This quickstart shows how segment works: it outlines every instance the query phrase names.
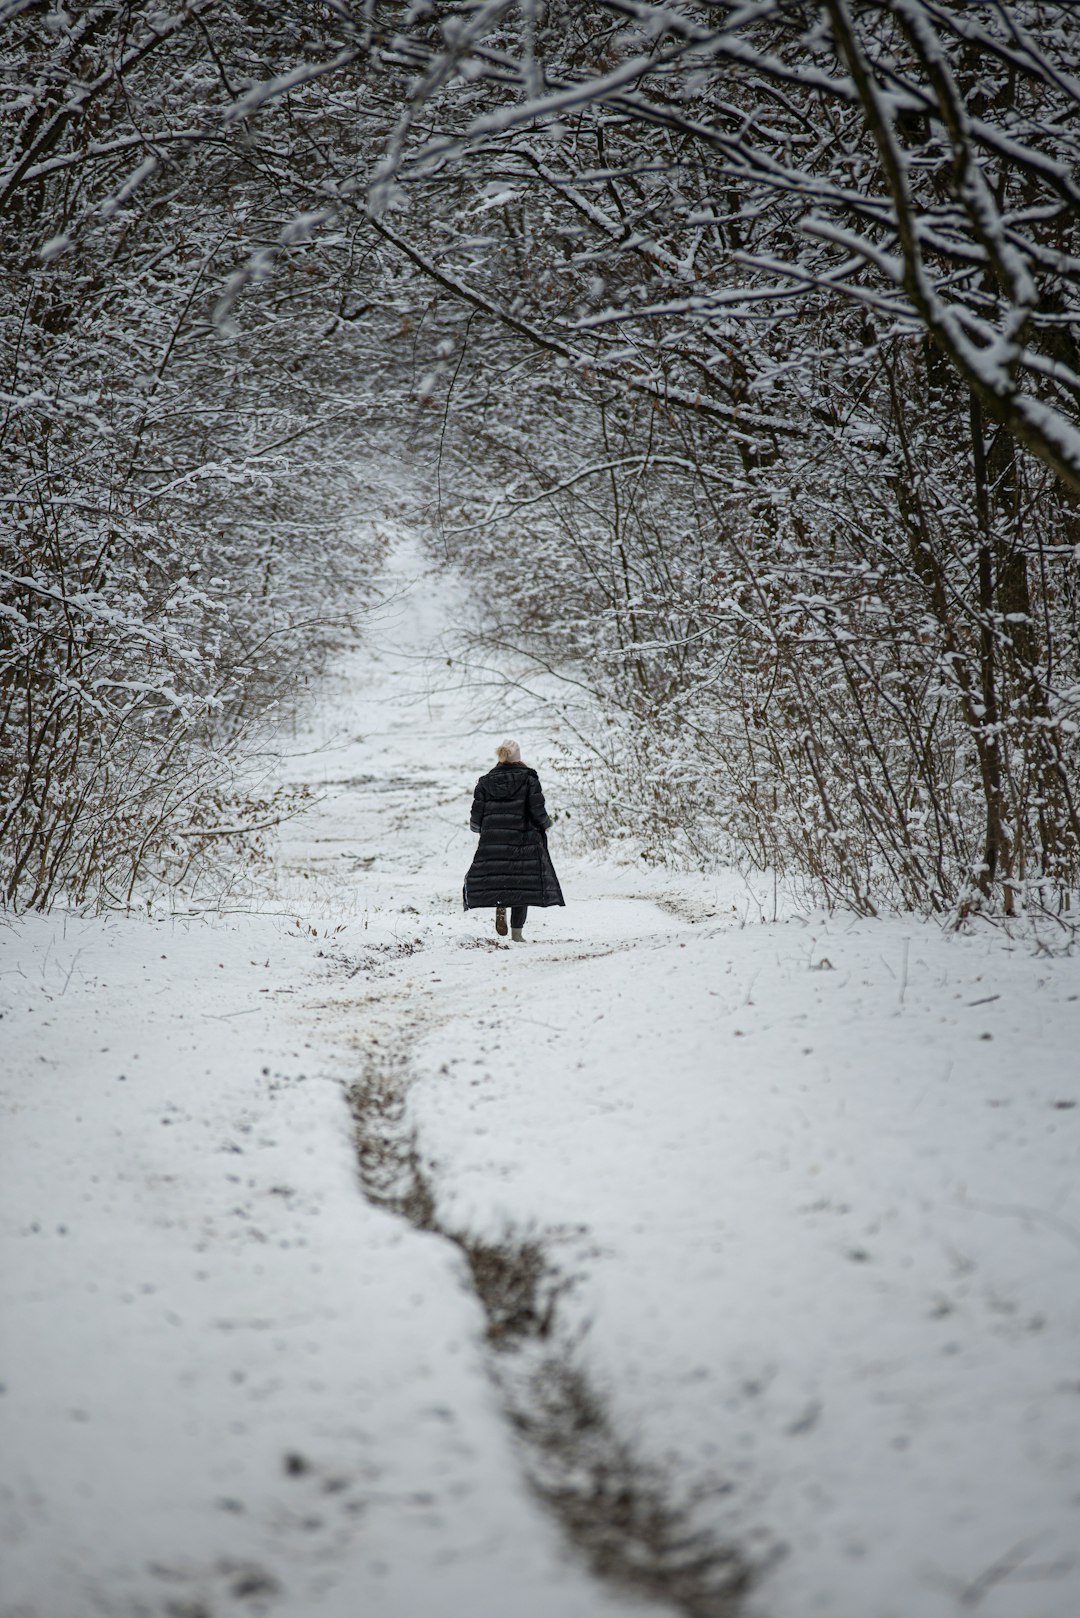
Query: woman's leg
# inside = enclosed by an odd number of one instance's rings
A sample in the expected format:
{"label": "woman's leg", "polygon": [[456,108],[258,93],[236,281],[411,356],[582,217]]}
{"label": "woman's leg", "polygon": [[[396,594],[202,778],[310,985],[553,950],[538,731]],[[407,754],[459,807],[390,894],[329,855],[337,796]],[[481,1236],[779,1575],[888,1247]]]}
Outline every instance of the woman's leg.
{"label": "woman's leg", "polygon": [[519,930],[524,926],[528,911],[528,906],[520,905],[522,906],[513,906],[511,910],[511,926]]}

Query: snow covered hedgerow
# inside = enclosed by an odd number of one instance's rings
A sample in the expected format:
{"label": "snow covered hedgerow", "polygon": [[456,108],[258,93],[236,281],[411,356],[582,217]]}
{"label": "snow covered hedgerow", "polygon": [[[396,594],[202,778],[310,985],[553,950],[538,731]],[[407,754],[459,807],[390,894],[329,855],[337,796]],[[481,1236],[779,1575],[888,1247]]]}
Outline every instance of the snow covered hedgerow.
{"label": "snow covered hedgerow", "polygon": [[[255,843],[278,810],[267,803],[256,742],[317,669],[327,646],[350,630],[375,558],[378,497],[356,447],[357,431],[376,441],[370,401],[347,412],[333,386],[343,370],[365,371],[364,349],[384,334],[351,324],[369,284],[345,239],[315,248],[286,231],[294,206],[253,158],[251,125],[220,133],[238,56],[274,69],[274,53],[318,48],[318,38],[291,29],[262,38],[253,20],[228,11],[214,18],[210,46],[197,8],[170,16],[55,12],[46,30],[34,9],[8,22],[9,72],[26,90],[0,108],[5,229],[0,244],[0,431],[5,469],[0,546],[0,903],[44,907],[61,896],[82,903],[130,904],[143,885],[195,881],[231,839]],[[269,211],[278,211],[279,280],[248,287],[230,335],[214,328],[211,314],[232,269],[258,251]]]}
{"label": "snow covered hedgerow", "polygon": [[[471,414],[467,446],[473,492],[448,537],[486,602],[479,642],[519,648],[539,674],[562,671],[567,705],[583,685],[609,724],[587,726],[576,825],[601,840],[627,830],[646,858],[687,865],[734,858],[806,883],[815,897],[867,911],[897,905],[948,914],[972,905],[1065,904],[1077,881],[1080,850],[1072,784],[1077,780],[1075,566],[1067,539],[1071,517],[1048,474],[1017,451],[997,469],[998,489],[1037,488],[1020,544],[1003,491],[995,497],[990,531],[996,593],[988,611],[980,591],[985,565],[970,437],[951,383],[930,372],[917,344],[899,340],[865,355],[859,368],[860,412],[825,432],[815,417],[823,401],[838,415],[854,369],[805,354],[785,375],[790,425],[781,454],[737,455],[711,430],[631,406],[596,408],[564,384],[561,421],[547,390],[517,439],[495,420],[488,438]],[[997,706],[991,717],[982,699],[989,684]],[[984,859],[990,838],[997,863],[991,875]]]}

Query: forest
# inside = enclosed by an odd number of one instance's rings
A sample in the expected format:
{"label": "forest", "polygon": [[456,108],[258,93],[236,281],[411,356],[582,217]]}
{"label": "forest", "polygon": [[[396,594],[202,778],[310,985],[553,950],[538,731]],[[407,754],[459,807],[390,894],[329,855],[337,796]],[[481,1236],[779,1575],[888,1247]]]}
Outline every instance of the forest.
{"label": "forest", "polygon": [[0,589],[0,879],[6,908],[133,905],[147,884],[188,885],[225,852],[251,853],[290,806],[259,774],[265,727],[354,630],[377,557],[356,538],[356,513],[375,509],[375,465],[408,452],[417,526],[484,603],[476,648],[510,648],[591,697],[604,722],[581,739],[588,802],[641,838],[646,862],[773,871],[817,901],[860,913],[1067,913],[1080,881],[1080,32],[1069,0],[331,0],[186,0],[170,5],[4,0],[0,7],[0,427],[4,472]]}

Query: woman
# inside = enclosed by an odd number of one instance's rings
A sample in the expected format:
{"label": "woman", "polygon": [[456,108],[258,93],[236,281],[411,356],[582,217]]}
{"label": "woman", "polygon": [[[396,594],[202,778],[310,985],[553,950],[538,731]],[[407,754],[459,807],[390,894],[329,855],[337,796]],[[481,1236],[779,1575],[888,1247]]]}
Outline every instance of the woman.
{"label": "woman", "polygon": [[551,824],[537,772],[522,763],[518,743],[507,739],[496,748],[497,765],[477,782],[471,811],[471,829],[479,834],[479,846],[464,883],[464,909],[495,906],[495,929],[500,938],[507,934],[506,909],[510,907],[511,939],[522,943],[528,905],[549,906],[565,904],[547,846],[546,831]]}

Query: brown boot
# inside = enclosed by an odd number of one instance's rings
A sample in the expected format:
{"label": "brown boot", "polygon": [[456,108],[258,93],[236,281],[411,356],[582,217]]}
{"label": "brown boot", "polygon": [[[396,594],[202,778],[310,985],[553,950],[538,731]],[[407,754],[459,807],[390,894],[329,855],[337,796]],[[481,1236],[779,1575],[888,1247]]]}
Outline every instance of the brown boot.
{"label": "brown boot", "polygon": [[507,933],[507,924],[505,907],[500,905],[496,907],[495,914],[495,929],[497,934],[501,937],[505,937]]}

